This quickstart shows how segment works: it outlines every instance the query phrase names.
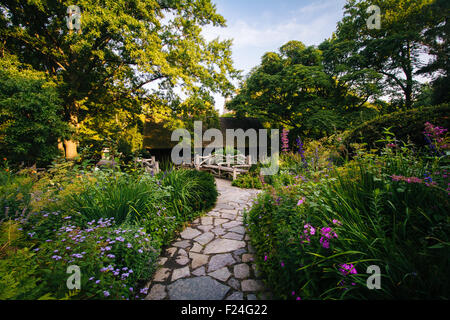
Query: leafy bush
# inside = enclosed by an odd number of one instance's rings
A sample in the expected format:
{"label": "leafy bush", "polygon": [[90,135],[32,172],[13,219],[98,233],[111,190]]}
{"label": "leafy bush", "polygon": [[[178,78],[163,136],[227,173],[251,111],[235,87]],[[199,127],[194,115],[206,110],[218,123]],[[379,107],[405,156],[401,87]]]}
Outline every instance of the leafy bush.
{"label": "leafy bush", "polygon": [[184,216],[186,220],[194,217],[190,215],[192,211],[203,211],[213,206],[216,201],[218,194],[214,178],[210,173],[192,170],[175,170],[168,173],[164,173],[161,181],[162,185],[170,187],[171,200],[171,204],[178,214],[180,214]]}
{"label": "leafy bush", "polygon": [[383,140],[385,129],[390,127],[396,138],[402,141],[409,141],[418,146],[423,146],[427,144],[423,132],[425,128],[425,123],[430,122],[437,126],[450,127],[450,119],[448,115],[450,114],[450,104],[442,104],[442,105],[404,111],[383,116],[365,123],[349,132],[342,143],[349,148],[352,143],[367,143],[370,148],[375,147],[384,147],[383,143],[378,141]]}
{"label": "leafy bush", "polygon": [[[61,163],[53,166],[47,173],[31,176],[27,195],[30,209],[18,212],[13,222],[7,221],[0,223],[0,262],[2,299],[140,299],[145,297],[147,290],[141,289],[157,267],[156,261],[162,246],[167,245],[186,222],[199,215],[215,203],[217,194],[214,178],[208,173],[184,170],[171,172],[155,177],[137,172],[130,174],[108,170],[104,171],[91,171],[73,164]],[[81,290],[67,290],[67,267],[72,265],[79,266],[81,273]],[[0,173],[0,187],[15,191],[24,176],[5,172]]]}
{"label": "leafy bush", "polygon": [[20,64],[15,58],[7,55],[0,60],[0,154],[7,157],[15,164],[25,163],[29,165],[38,164],[48,164],[60,154],[58,147],[58,139],[68,136],[68,127],[62,118],[62,106],[55,85],[47,81],[44,73],[36,71],[25,65]]}
{"label": "leafy bush", "polygon": [[262,189],[263,185],[259,176],[249,173],[248,174],[240,175],[232,182],[232,185],[237,187],[249,189]]}
{"label": "leafy bush", "polygon": [[0,221],[9,219],[13,219],[20,214],[28,211],[31,199],[31,189],[35,180],[32,175],[19,174],[21,175],[12,174],[10,171],[0,170]]}
{"label": "leafy bush", "polygon": [[[437,163],[426,163],[407,153],[391,151],[382,156],[367,155],[337,170],[327,179],[323,178],[319,181],[301,181],[286,187],[271,188],[259,197],[253,208],[245,217],[252,241],[257,253],[257,263],[278,299],[343,299],[347,298],[370,299],[448,299],[450,280],[447,271],[450,266],[448,235],[450,231],[448,189],[448,167],[439,167]],[[368,290],[366,283],[369,276],[366,271],[370,265],[380,265],[383,276],[381,290]]]}
{"label": "leafy bush", "polygon": [[91,181],[87,182],[82,191],[69,195],[63,203],[62,207],[75,212],[80,212],[86,221],[97,220],[101,218],[114,218],[117,223],[123,223],[126,219],[135,221],[139,220],[138,214],[147,211],[151,211],[156,212],[156,205],[160,203],[168,196],[168,192],[158,185],[156,179],[136,177],[123,173],[110,171],[106,172],[99,171],[92,175]]}
{"label": "leafy bush", "polygon": [[103,299],[107,298],[118,299],[133,299],[141,297],[135,286],[141,280],[147,280],[155,269],[157,256],[159,252],[158,243],[154,243],[151,236],[136,227],[116,227],[112,217],[111,219],[92,221],[84,228],[80,228],[69,221],[58,230],[55,238],[41,242],[35,250],[38,263],[43,270],[43,279],[46,284],[45,289],[54,294],[56,298],[64,298],[68,291],[66,282],[68,278],[67,267],[73,265],[79,266],[81,273],[81,290],[72,295],[78,299]]}

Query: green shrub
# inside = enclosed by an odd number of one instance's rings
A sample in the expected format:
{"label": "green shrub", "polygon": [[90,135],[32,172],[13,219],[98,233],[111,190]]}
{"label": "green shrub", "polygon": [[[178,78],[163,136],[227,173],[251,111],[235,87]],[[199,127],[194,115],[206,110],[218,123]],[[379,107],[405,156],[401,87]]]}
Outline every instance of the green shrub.
{"label": "green shrub", "polygon": [[13,219],[21,214],[28,212],[31,199],[31,190],[35,181],[31,176],[23,174],[18,175],[6,171],[0,170],[0,221],[7,219]]}
{"label": "green shrub", "polygon": [[196,212],[197,214],[201,211],[211,208],[215,204],[218,194],[214,178],[210,173],[192,170],[175,170],[168,173],[164,173],[161,180],[162,185],[169,188],[171,196],[171,205],[179,215],[183,216],[185,221],[187,221],[193,217],[191,212]]}
{"label": "green shrub", "polygon": [[[89,222],[84,228],[79,228],[69,220],[60,228],[53,238],[37,244],[36,253],[37,263],[42,271],[42,275],[46,290],[53,293],[56,298],[61,299],[70,294],[77,299],[133,299],[142,298],[137,289],[136,285],[141,281],[148,280],[156,267],[156,260],[159,253],[158,241],[154,241],[152,237],[136,227],[117,227],[112,218]],[[75,265],[79,267],[81,272],[81,290],[71,293],[67,287],[67,266]]]}
{"label": "green shrub", "polygon": [[370,148],[375,147],[384,147],[384,145],[377,141],[385,139],[385,129],[392,127],[392,131],[397,138],[402,141],[409,141],[418,146],[426,145],[426,141],[423,134],[426,122],[430,122],[436,125],[450,128],[450,104],[442,104],[442,105],[404,111],[382,116],[382,117],[372,120],[361,125],[348,133],[343,142],[348,148],[353,143],[367,143]]}
{"label": "green shrub", "polygon": [[31,252],[27,245],[31,246],[31,244],[26,242],[20,229],[20,224],[10,220],[0,224],[0,300],[9,300],[36,299],[45,297],[49,298],[49,295],[45,293],[45,287],[40,275],[38,265],[36,261],[35,253]]}
{"label": "green shrub", "polygon": [[[147,174],[140,175],[137,171],[130,174],[109,170],[92,172],[82,168],[63,163],[54,166],[37,181],[33,180],[31,200],[32,211],[20,212],[13,223],[5,222],[0,233],[0,269],[1,273],[0,288],[5,299],[143,299],[148,291],[141,289],[157,267],[156,260],[163,246],[168,244],[185,223],[199,215],[215,203],[217,194],[214,178],[209,173],[186,170],[174,171],[154,177]],[[67,285],[67,268],[71,265],[79,266],[81,273],[81,290],[68,290]],[[0,177],[2,184],[15,190],[20,176],[13,175]]]}
{"label": "green shrub", "polygon": [[149,177],[136,177],[124,173],[116,172],[106,172],[100,171],[93,175],[93,180],[87,182],[81,192],[69,195],[63,203],[61,209],[74,212],[80,212],[86,221],[97,220],[101,218],[109,218],[113,217],[117,223],[122,223],[128,220],[136,221],[140,219],[136,214],[150,211],[156,212],[156,205],[164,201],[166,197],[170,194],[158,185],[156,179]]}
{"label": "green shrub", "polygon": [[2,158],[7,156],[11,163],[17,165],[24,163],[28,165],[47,165],[60,154],[58,147],[58,139],[67,138],[69,133],[69,127],[63,120],[61,115],[63,111],[62,102],[58,96],[58,92],[55,84],[47,81],[45,73],[34,70],[30,66],[22,64],[14,57],[7,54],[0,59],[0,154]]}
{"label": "green shrub", "polygon": [[[399,152],[378,157],[368,156],[350,164],[334,173],[332,177],[318,181],[304,182],[286,187],[273,188],[260,195],[251,211],[244,216],[257,256],[258,266],[276,297],[283,299],[346,299],[448,299],[450,280],[447,270],[450,266],[449,234],[450,230],[448,190],[448,168],[438,167],[436,163],[425,163],[410,155]],[[370,265],[379,265],[383,274],[381,290],[367,290],[366,281],[369,276],[366,271]],[[349,272],[356,269],[357,273]]]}
{"label": "green shrub", "polygon": [[251,189],[262,189],[263,187],[263,183],[262,185],[261,179],[258,175],[251,173],[246,173],[248,174],[239,175],[232,183],[232,185],[240,188]]}

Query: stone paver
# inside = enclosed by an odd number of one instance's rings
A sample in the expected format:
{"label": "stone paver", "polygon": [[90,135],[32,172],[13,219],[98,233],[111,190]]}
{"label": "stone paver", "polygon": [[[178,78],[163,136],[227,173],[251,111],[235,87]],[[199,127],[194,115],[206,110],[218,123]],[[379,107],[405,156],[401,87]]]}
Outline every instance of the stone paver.
{"label": "stone paver", "polygon": [[209,272],[217,270],[223,267],[232,265],[236,263],[236,261],[231,254],[220,254],[216,255],[213,255],[210,260],[208,266],[208,270]]}
{"label": "stone paver", "polygon": [[216,179],[219,195],[215,208],[206,215],[193,221],[179,236],[175,242],[170,246],[158,260],[159,267],[149,285],[149,293],[146,300],[253,300],[262,293],[269,294],[260,280],[255,278],[254,251],[250,244],[250,239],[245,230],[243,223],[243,211],[250,208],[259,190],[243,190],[232,186],[230,181]]}
{"label": "stone paver", "polygon": [[187,239],[189,240],[194,238],[200,235],[201,233],[200,231],[195,229],[190,228],[186,228],[181,234],[181,236],[183,239]]}
{"label": "stone paver", "polygon": [[207,245],[204,251],[205,254],[210,254],[225,253],[234,251],[241,248],[245,247],[246,243],[242,241],[239,241],[227,239],[217,239]]}
{"label": "stone paver", "polygon": [[234,266],[234,274],[237,279],[245,279],[249,277],[250,273],[250,267],[247,265],[249,264],[241,264]]}
{"label": "stone paver", "polygon": [[146,300],[162,300],[166,298],[167,296],[165,286],[158,284],[157,284],[153,286],[149,294],[146,298]]}
{"label": "stone paver", "polygon": [[197,277],[186,279],[179,280],[169,285],[168,286],[169,298],[172,300],[222,300],[230,289],[228,286],[222,284],[217,281],[212,279],[211,277],[204,276],[202,277]]}
{"label": "stone paver", "polygon": [[224,267],[225,268],[222,268],[209,274],[208,275],[219,280],[223,282],[225,282],[231,277],[231,273],[229,272],[228,268]]}

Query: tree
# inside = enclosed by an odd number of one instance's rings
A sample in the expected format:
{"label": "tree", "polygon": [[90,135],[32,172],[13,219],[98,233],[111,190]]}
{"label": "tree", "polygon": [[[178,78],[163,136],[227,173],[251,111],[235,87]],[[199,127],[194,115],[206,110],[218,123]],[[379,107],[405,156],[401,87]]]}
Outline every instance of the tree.
{"label": "tree", "polygon": [[[326,73],[322,63],[322,56],[321,51],[313,47],[306,47],[303,43],[296,41],[291,41],[281,47],[279,53],[270,52],[263,55],[261,65],[254,69],[242,85],[238,94],[227,106],[228,109],[233,110],[239,115],[246,115],[260,118],[273,124],[296,128],[296,133],[319,137],[331,133],[336,129],[345,128],[348,124],[345,120],[345,115],[355,110],[346,106],[346,101],[349,96],[346,88],[330,75]],[[354,99],[354,95],[349,95]]]}
{"label": "tree", "polygon": [[432,100],[432,104],[438,104],[450,102],[450,24],[449,20],[450,12],[450,2],[446,0],[437,0],[426,8],[428,13],[424,16],[428,19],[424,20],[425,28],[423,34],[423,43],[427,48],[427,53],[434,58],[425,66],[419,70],[418,74],[428,74],[434,76],[432,84],[433,89]]}
{"label": "tree", "polygon": [[[418,0],[414,1],[404,0],[349,0],[345,6],[345,16],[338,25],[333,46],[343,50],[340,55],[342,64],[347,66],[346,74],[350,76],[363,72],[369,71],[369,77],[376,79],[376,74],[370,74],[370,70],[382,75],[385,87],[384,94],[400,100],[402,105],[408,109],[412,106],[416,89],[418,85],[415,76],[421,65],[420,55],[423,51],[422,40],[423,21],[425,9],[433,0]],[[380,29],[370,29],[367,25],[367,21],[372,13],[366,11],[372,4],[380,7],[382,13]]]}
{"label": "tree", "polygon": [[40,165],[49,163],[60,154],[57,146],[58,140],[68,135],[69,131],[66,123],[62,121],[62,107],[55,84],[47,81],[45,75],[19,63],[13,56],[4,56],[0,61],[0,153],[14,164]]}
{"label": "tree", "polygon": [[[124,106],[132,113],[139,113],[143,105],[148,104],[160,94],[176,97],[174,88],[180,88],[187,94],[200,87],[213,92],[230,92],[233,88],[230,79],[239,75],[232,65],[230,41],[205,41],[201,34],[201,28],[206,25],[225,26],[225,19],[216,13],[216,9],[210,0],[168,0],[164,1],[148,0],[80,0],[77,5],[81,8],[81,30],[70,32],[66,25],[67,8],[73,1],[38,0],[30,1],[5,0],[0,3],[0,40],[5,50],[17,55],[21,61],[31,64],[35,69],[46,72],[57,84],[64,108],[64,118],[77,132],[85,119],[105,112],[113,114]],[[75,136],[65,142],[66,157],[72,158],[77,155]]]}

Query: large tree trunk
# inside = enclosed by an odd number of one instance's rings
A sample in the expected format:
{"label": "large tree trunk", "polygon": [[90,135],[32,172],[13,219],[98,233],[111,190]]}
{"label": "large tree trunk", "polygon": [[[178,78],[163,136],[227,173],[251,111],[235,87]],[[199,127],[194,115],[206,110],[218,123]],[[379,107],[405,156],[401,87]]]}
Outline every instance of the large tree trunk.
{"label": "large tree trunk", "polygon": [[[76,141],[72,138],[72,139],[64,141],[65,154],[65,158],[68,160],[73,160],[77,158],[78,156],[77,148],[78,146],[78,142]],[[78,119],[77,115],[71,115],[70,126],[74,129],[75,133],[78,130],[79,126]]]}
{"label": "large tree trunk", "polygon": [[66,140],[65,142],[64,140],[65,152],[65,156],[67,160],[73,160],[77,158],[78,157],[77,148],[77,142],[72,140]]}

